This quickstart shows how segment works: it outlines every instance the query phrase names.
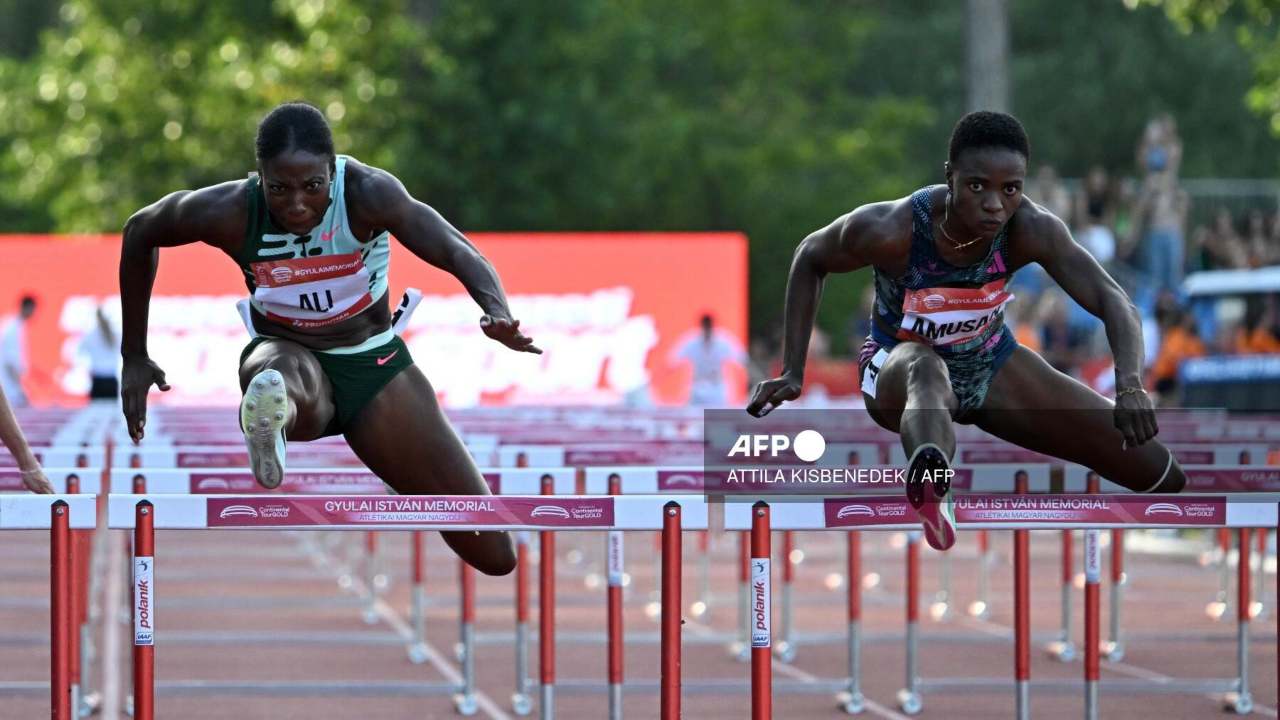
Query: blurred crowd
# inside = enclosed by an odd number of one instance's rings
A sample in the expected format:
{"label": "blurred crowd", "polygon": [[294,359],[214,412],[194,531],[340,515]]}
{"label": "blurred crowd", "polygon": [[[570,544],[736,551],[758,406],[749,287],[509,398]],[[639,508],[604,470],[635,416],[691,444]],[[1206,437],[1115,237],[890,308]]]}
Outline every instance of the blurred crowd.
{"label": "blurred crowd", "polygon": [[[1024,194],[1068,223],[1076,240],[1124,287],[1143,316],[1148,385],[1163,405],[1175,405],[1178,370],[1185,359],[1214,354],[1280,353],[1280,295],[1253,294],[1237,302],[1225,321],[1217,308],[1191,305],[1183,293],[1183,281],[1189,272],[1223,269],[1240,270],[1280,264],[1280,211],[1274,205],[1238,210],[1190,198],[1179,177],[1184,148],[1174,118],[1167,114],[1152,118],[1135,145],[1135,164],[1132,170],[1092,167],[1080,181],[1063,181],[1053,165],[1041,164],[1029,180]],[[1053,366],[1105,392],[1113,380],[1109,346],[1102,323],[1074,302],[1038,265],[1020,269],[1012,283],[1016,298],[1005,317],[1021,343],[1042,354]],[[868,285],[860,307],[850,316],[848,354],[853,356],[866,333],[874,289]],[[770,338],[758,338],[752,345],[753,376],[761,376],[778,361],[771,349],[781,346],[777,327]],[[817,328],[810,349],[810,365],[829,356],[831,341]]]}

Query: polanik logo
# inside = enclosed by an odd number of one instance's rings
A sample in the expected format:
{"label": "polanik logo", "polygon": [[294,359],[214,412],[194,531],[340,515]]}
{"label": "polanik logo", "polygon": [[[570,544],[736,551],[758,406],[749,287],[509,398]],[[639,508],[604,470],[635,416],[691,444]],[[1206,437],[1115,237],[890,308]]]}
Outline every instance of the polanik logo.
{"label": "polanik logo", "polygon": [[784,434],[770,434],[739,435],[728,453],[728,457],[758,458],[767,456],[775,458],[789,449],[801,460],[807,462],[814,462],[822,456],[826,448],[825,438],[815,430],[802,430],[794,439]]}

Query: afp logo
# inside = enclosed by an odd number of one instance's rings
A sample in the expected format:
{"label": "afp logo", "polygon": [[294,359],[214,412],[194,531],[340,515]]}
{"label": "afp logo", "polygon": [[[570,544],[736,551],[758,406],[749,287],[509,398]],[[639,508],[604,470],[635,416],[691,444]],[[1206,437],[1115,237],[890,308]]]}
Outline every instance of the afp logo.
{"label": "afp logo", "polygon": [[754,458],[769,457],[775,458],[789,449],[801,460],[807,462],[814,462],[822,456],[826,448],[825,438],[818,432],[810,429],[801,431],[793,438],[784,434],[740,434],[728,453],[728,457]]}

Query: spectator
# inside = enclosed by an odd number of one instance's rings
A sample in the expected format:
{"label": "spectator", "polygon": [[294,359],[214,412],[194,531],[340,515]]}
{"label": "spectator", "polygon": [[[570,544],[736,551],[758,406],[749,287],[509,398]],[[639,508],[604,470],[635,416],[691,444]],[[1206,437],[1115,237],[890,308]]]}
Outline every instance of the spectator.
{"label": "spectator", "polygon": [[1270,264],[1272,253],[1270,246],[1270,239],[1267,232],[1265,215],[1261,210],[1255,208],[1248,215],[1248,232],[1244,242],[1247,249],[1248,261],[1248,266],[1252,268],[1261,267]]}
{"label": "spectator", "polygon": [[1178,388],[1178,373],[1183,362],[1189,358],[1205,356],[1206,352],[1205,345],[1199,336],[1194,317],[1180,307],[1175,306],[1162,312],[1161,345],[1150,375],[1150,381],[1160,400],[1160,405],[1165,407],[1175,404],[1175,395]]}
{"label": "spectator", "polygon": [[99,307],[96,313],[95,326],[83,336],[79,348],[80,352],[88,357],[91,382],[89,393],[89,400],[115,400],[118,396],[118,366],[120,359],[119,342],[103,308]]}
{"label": "spectator", "polygon": [[1185,228],[1189,203],[1188,195],[1181,189],[1178,175],[1182,153],[1182,144],[1172,117],[1164,113],[1149,122],[1137,151],[1138,163],[1143,180],[1135,205],[1135,229],[1141,228],[1140,252],[1142,265],[1157,290],[1176,290],[1180,287],[1185,269]]}
{"label": "spectator", "polygon": [[1089,172],[1085,180],[1081,191],[1076,197],[1077,240],[1101,263],[1107,264],[1116,256],[1116,243],[1113,228],[1115,204],[1111,201],[1109,177],[1104,168],[1095,165]]}
{"label": "spectator", "polygon": [[1212,236],[1213,244],[1211,253],[1215,260],[1215,267],[1223,269],[1242,269],[1248,267],[1248,249],[1246,243],[1237,230],[1229,210],[1225,207],[1220,207],[1215,217]]}
{"label": "spectator", "polygon": [[1073,209],[1073,202],[1071,194],[1060,182],[1056,170],[1052,165],[1042,164],[1026,191],[1026,195],[1064,221],[1070,222]]}
{"label": "spectator", "polygon": [[1277,337],[1276,328],[1277,323],[1276,296],[1267,296],[1253,295],[1248,298],[1243,322],[1236,335],[1234,351],[1239,354],[1253,354],[1280,353],[1280,341]]}
{"label": "spectator", "polygon": [[715,330],[713,317],[708,314],[700,317],[700,329],[693,335],[678,343],[671,355],[669,363],[675,364],[679,361],[686,361],[692,366],[693,374],[689,404],[697,406],[724,406],[728,400],[728,392],[722,366],[728,361],[744,365],[747,359],[746,354],[732,336]]}
{"label": "spectator", "polygon": [[28,370],[27,355],[27,323],[36,310],[37,304],[35,298],[25,294],[20,300],[18,313],[8,319],[0,333],[0,387],[12,407],[25,407],[28,403],[27,396],[23,387],[23,377]]}
{"label": "spectator", "polygon": [[1182,156],[1182,143],[1177,130],[1176,122],[1170,114],[1164,113],[1149,121],[1137,149],[1136,159],[1139,175],[1147,175],[1153,173],[1167,173],[1175,178],[1179,175]]}

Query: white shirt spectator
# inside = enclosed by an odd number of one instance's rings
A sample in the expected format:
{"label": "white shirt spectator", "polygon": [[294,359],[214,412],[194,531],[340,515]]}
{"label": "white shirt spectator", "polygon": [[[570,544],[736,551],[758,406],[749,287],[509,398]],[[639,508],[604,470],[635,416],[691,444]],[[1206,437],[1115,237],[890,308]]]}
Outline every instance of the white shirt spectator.
{"label": "white shirt spectator", "polygon": [[12,406],[21,407],[27,404],[26,395],[19,381],[27,372],[26,335],[25,323],[17,316],[8,316],[3,323],[3,329],[0,333],[0,386]]}
{"label": "white shirt spectator", "polygon": [[689,362],[693,370],[693,375],[689,404],[697,406],[722,406],[728,402],[723,367],[726,362],[746,363],[746,353],[732,336],[713,330],[711,337],[705,339],[702,330],[695,330],[691,336],[678,342],[671,354],[672,361],[682,360]]}
{"label": "white shirt spectator", "polygon": [[116,378],[120,359],[118,346],[114,339],[106,337],[101,331],[95,328],[84,335],[79,346],[79,352],[87,357],[89,361],[89,372],[91,377],[104,378]]}

